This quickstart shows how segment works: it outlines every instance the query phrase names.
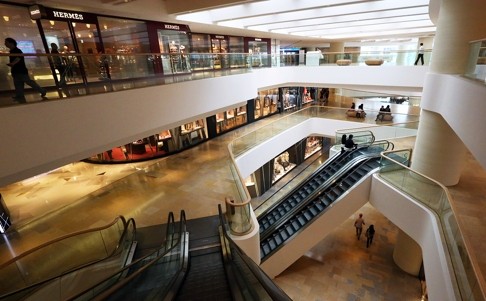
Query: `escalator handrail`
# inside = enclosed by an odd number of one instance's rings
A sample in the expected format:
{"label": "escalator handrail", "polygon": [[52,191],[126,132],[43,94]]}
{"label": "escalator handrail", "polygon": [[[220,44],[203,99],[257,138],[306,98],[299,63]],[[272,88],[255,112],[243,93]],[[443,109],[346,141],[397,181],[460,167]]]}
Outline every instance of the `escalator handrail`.
{"label": "escalator handrail", "polygon": [[262,241],[272,234],[279,227],[284,224],[298,212],[299,212],[325,190],[329,188],[334,182],[351,169],[361,162],[365,161],[371,158],[380,156],[380,154],[365,154],[354,158],[348,162],[335,173],[332,175],[323,183],[301,201],[294,207],[279,218],[279,221],[273,224],[268,228],[260,234],[260,241]]}
{"label": "escalator handrail", "polygon": [[[342,152],[338,155],[332,157],[330,161],[328,160],[308,177],[306,178],[309,180],[304,181],[298,185],[289,192],[287,193],[287,197],[285,197],[281,200],[273,204],[258,217],[258,220],[261,220],[269,214],[282,203],[282,202],[290,197],[304,186],[312,179],[322,172],[326,168],[333,163],[337,163],[342,162],[346,157],[353,156],[356,152],[360,152],[370,147],[371,145],[367,146],[361,146],[356,149],[349,152],[345,152],[343,156]],[[373,137],[374,144],[380,144],[385,142],[386,146],[384,150],[389,150],[391,145],[393,150],[394,144],[387,140],[382,140],[376,141]],[[304,200],[299,203],[309,203]],[[332,177],[331,177],[325,182],[328,182]],[[348,161],[345,166],[350,163]],[[267,231],[262,232],[266,233]],[[354,160],[355,158],[351,159]]]}
{"label": "escalator handrail", "polygon": [[1,264],[0,266],[0,270],[28,255],[29,255],[39,250],[50,246],[63,240],[71,238],[76,236],[81,235],[92,232],[95,232],[107,229],[117,223],[120,218],[125,226],[127,222],[123,216],[118,216],[109,224],[105,226],[94,228],[87,229],[75,232],[59,237],[28,250],[19,255],[16,256]]}
{"label": "escalator handrail", "polygon": [[[133,224],[133,233],[136,233],[136,225],[135,220],[131,217],[127,222],[123,216],[119,216],[108,226],[110,226],[116,223],[119,218],[121,218],[124,224],[124,229],[119,239],[116,247],[112,253],[106,257],[101,259],[96,260],[82,265],[70,270],[63,272],[60,274],[41,281],[11,292],[1,295],[0,300],[16,294],[38,287],[40,287],[48,283],[61,278],[67,275],[78,272],[83,269],[93,266],[102,262],[116,255],[121,250],[122,242],[127,234],[130,224]],[[72,234],[80,234],[90,233],[89,229]],[[54,243],[60,241],[63,237],[60,238],[52,241],[50,241]],[[68,235],[63,238],[70,238],[77,235]],[[125,258],[124,266],[125,265],[129,257]],[[99,227],[98,229],[104,229],[104,227]],[[134,234],[132,241],[133,242],[135,238]],[[37,250],[41,248],[39,248],[33,248]],[[18,256],[22,256],[22,254]]]}
{"label": "escalator handrail", "polygon": [[[344,153],[340,153],[330,158],[332,160],[328,160],[323,164],[316,169],[312,174],[307,177],[309,180],[312,179],[322,172],[322,170],[328,167],[332,164],[341,162],[343,160],[357,150],[352,150],[354,151]],[[280,201],[273,204],[263,212],[262,212],[258,218],[259,219],[263,218],[264,217],[274,210],[274,209],[280,205],[278,204],[284,200],[280,200]],[[292,195],[304,186],[308,181],[308,179],[307,181],[301,183],[295,187],[289,192],[286,195],[290,197]]]}
{"label": "escalator handrail", "polygon": [[[157,253],[160,252],[161,248],[166,247],[167,243],[166,245],[147,254],[140,258],[125,266],[121,269],[105,277],[95,284],[81,292],[71,297],[66,300],[75,300],[79,298],[104,282],[119,275],[120,276],[126,271],[135,266],[139,263],[143,261]],[[173,229],[175,228],[169,224],[175,223],[173,214],[171,211],[168,216],[167,229]],[[162,256],[164,256],[171,251],[177,246],[178,242],[176,244],[172,244],[172,247],[163,252]],[[172,237],[172,235],[168,232],[170,231],[166,231],[167,238]],[[151,261],[145,265],[148,265]]]}
{"label": "escalator handrail", "polygon": [[[370,156],[361,162],[358,162],[359,166],[357,165],[352,167],[358,168],[363,164],[373,159],[381,158],[381,154],[377,154],[379,155]],[[307,227],[309,223],[307,223],[304,225],[298,230],[286,239],[287,240],[295,236],[302,231]],[[284,244],[281,244],[276,248],[262,258],[262,261],[270,256],[280,249]],[[314,218],[318,217],[323,214],[326,210],[323,210],[323,211],[316,215]],[[279,226],[283,224],[289,220],[292,216],[290,218],[286,218],[285,221],[281,222]],[[377,168],[370,172],[371,173],[375,172],[376,170],[380,170],[378,166]],[[262,241],[268,237],[268,235],[264,238],[260,238],[260,241]],[[350,171],[352,170],[346,170],[344,174]],[[326,189],[326,190],[332,187],[330,186],[324,189]],[[276,227],[275,226],[274,231]]]}
{"label": "escalator handrail", "polygon": [[224,237],[228,240],[233,251],[235,251],[245,264],[250,270],[254,276],[262,286],[263,288],[272,299],[273,300],[286,301],[290,301],[292,300],[281,288],[277,286],[267,274],[250,258],[244,253],[232,239],[229,235],[229,227],[227,222],[222,211],[221,205],[218,203],[218,209],[221,226]]}
{"label": "escalator handrail", "polygon": [[[121,289],[131,281],[139,276],[162,258],[177,248],[184,241],[183,237],[185,237],[186,232],[180,232],[178,236],[177,242],[173,244],[170,248],[164,251],[163,253],[158,255],[154,258],[131,274],[119,281],[100,294],[94,297],[93,300],[103,300],[107,298]],[[116,276],[121,274],[134,266],[142,260],[147,258],[155,254],[161,250],[155,250],[155,251],[139,259],[135,262],[129,265],[118,271],[110,276],[106,277],[95,285],[70,299],[68,300],[74,300],[80,297],[86,293],[92,290],[97,286],[102,283]],[[185,213],[182,209],[181,213],[181,217],[179,231],[187,230]]]}

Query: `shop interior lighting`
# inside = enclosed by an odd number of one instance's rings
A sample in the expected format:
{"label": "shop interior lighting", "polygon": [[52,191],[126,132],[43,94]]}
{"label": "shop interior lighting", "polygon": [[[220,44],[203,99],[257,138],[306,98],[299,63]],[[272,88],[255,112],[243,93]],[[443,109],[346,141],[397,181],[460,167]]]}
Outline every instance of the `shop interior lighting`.
{"label": "shop interior lighting", "polygon": [[89,28],[91,27],[91,24],[86,24],[86,27]]}
{"label": "shop interior lighting", "polygon": [[51,26],[54,26],[55,25],[55,21],[51,20],[49,22]]}
{"label": "shop interior lighting", "polygon": [[9,16],[3,16],[3,18],[7,23],[10,19]]}

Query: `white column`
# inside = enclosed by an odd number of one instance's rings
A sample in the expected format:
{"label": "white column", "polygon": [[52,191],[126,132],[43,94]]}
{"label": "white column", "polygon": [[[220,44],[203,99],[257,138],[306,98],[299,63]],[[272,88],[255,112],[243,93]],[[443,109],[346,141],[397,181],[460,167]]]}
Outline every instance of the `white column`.
{"label": "white column", "polygon": [[422,263],[422,251],[419,245],[409,236],[401,230],[399,230],[396,243],[393,254],[393,258],[395,263],[404,271],[416,277],[419,274]]}
{"label": "white column", "polygon": [[[430,73],[453,74],[464,74],[467,69],[470,46],[468,42],[486,37],[486,1],[476,0],[466,0],[462,1],[450,0],[443,0],[440,10],[432,55]],[[412,160],[412,168],[439,181],[447,186],[458,184],[462,170],[466,151],[466,147],[441,116],[433,111],[422,110],[418,132]],[[422,104],[426,107],[427,102],[439,102],[440,99],[433,99],[434,91],[435,87],[424,86]]]}

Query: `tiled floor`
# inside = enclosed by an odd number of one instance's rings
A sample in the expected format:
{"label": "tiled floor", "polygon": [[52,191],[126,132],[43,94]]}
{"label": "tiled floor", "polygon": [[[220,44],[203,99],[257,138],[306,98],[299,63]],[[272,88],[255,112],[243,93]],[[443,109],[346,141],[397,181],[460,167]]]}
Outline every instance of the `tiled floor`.
{"label": "tiled floor", "polygon": [[[75,231],[107,224],[118,215],[136,218],[138,228],[165,222],[169,211],[173,211],[177,215],[181,209],[185,209],[189,219],[217,214],[217,204],[222,203],[225,197],[235,194],[236,190],[228,163],[227,144],[235,138],[262,126],[278,117],[271,117],[211,140],[189,150],[162,159],[135,164],[115,165],[95,165],[84,163],[73,163],[46,174],[4,187],[0,190],[17,226],[0,240],[0,263],[47,240]],[[365,218],[376,225],[377,233],[374,243],[368,250],[362,241],[355,240],[352,225],[353,216],[276,279],[277,283],[295,300],[420,300],[420,284],[418,280],[402,272],[395,266],[391,257],[397,229],[377,211],[368,205],[362,208]],[[485,185],[486,173],[473,158],[468,157],[467,168],[460,184],[450,189],[467,237],[471,238],[472,245],[481,267],[486,271],[486,256],[482,254],[486,247],[481,236],[486,227],[481,219],[486,213]],[[416,107],[392,105],[392,111],[408,110],[417,111]],[[350,104],[349,100],[341,98],[330,104],[346,107]],[[369,101],[365,105],[365,109],[378,109],[381,103]],[[396,142],[404,147],[409,146],[414,142],[409,140]],[[370,113],[364,121],[374,123],[374,116]]]}

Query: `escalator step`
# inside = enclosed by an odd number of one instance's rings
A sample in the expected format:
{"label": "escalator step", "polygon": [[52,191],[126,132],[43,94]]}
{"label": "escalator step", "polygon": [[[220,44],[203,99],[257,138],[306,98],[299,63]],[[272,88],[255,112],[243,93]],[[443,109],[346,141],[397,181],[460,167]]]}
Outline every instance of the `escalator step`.
{"label": "escalator step", "polygon": [[261,245],[261,253],[265,256],[270,253],[271,250],[270,249],[268,245],[269,244],[263,243]]}
{"label": "escalator step", "polygon": [[299,228],[300,230],[300,225],[298,221],[294,219],[294,220],[291,221],[291,225],[292,225],[294,230],[297,231]]}
{"label": "escalator step", "polygon": [[277,247],[277,245],[274,239],[273,238],[269,238],[268,240],[267,238],[267,242],[269,246],[272,251]]}
{"label": "escalator step", "polygon": [[281,234],[275,233],[273,237],[275,242],[277,246],[280,246],[283,242],[283,240],[281,236],[279,235]]}
{"label": "escalator step", "polygon": [[308,220],[306,221],[309,221],[315,216],[311,214],[310,211],[307,210],[303,212],[303,216]]}
{"label": "escalator step", "polygon": [[295,233],[295,229],[293,228],[292,224],[287,224],[285,228],[286,232],[289,236],[289,237],[293,235]]}
{"label": "escalator step", "polygon": [[286,230],[285,229],[281,229],[279,232],[280,236],[281,236],[282,240],[283,241],[287,240],[289,236]]}
{"label": "escalator step", "polygon": [[321,199],[319,197],[319,200],[315,202],[315,206],[320,213],[325,207],[322,203]]}
{"label": "escalator step", "polygon": [[315,204],[312,205],[314,206],[309,206],[308,209],[310,211],[310,215],[311,213],[313,217],[317,215],[320,212],[315,208]]}
{"label": "escalator step", "polygon": [[298,215],[297,217],[297,221],[300,223],[299,230],[300,228],[300,227],[305,225],[307,221],[304,216],[300,215]]}

